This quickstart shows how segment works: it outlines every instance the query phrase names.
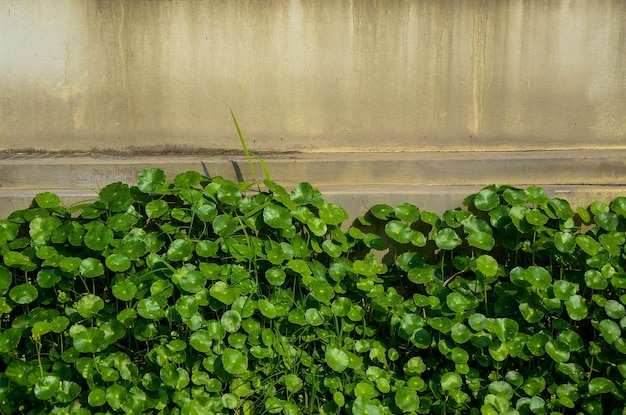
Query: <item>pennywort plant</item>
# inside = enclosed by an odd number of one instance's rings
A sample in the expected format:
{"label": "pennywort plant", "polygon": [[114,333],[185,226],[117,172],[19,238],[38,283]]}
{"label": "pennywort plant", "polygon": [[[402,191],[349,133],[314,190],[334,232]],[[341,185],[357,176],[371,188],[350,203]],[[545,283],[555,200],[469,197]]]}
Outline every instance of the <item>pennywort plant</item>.
{"label": "pennywort plant", "polygon": [[488,187],[465,199],[466,206],[437,215],[410,204],[374,206],[351,226],[342,225],[349,219],[345,209],[324,200],[322,193],[306,182],[287,190],[266,176],[264,191],[218,177],[210,178],[190,170],[169,180],[161,169],[142,170],[135,186],[115,182],[101,189],[98,201],[71,209],[61,206],[59,197],[48,192],[37,195],[31,208],[15,212],[0,222],[0,414],[352,414],[624,414],[626,385],[626,273],[623,266],[626,237],[626,197],[573,210],[565,199],[549,198],[541,188]]}

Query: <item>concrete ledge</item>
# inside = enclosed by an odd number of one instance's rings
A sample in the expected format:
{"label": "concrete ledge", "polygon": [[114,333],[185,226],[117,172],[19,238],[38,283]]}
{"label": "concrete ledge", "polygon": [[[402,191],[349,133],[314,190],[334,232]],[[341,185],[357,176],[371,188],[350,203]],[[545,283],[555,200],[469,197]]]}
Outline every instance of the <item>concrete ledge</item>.
{"label": "concrete ledge", "polygon": [[[585,206],[594,200],[609,201],[619,195],[626,195],[626,150],[595,150],[567,151],[515,152],[457,152],[270,154],[262,156],[269,167],[273,180],[288,188],[306,180],[320,189],[327,200],[344,206],[354,218],[373,205],[379,203],[396,204],[409,201],[424,209],[440,213],[450,208],[460,207],[463,199],[486,185],[495,183],[519,186],[540,185],[553,196],[567,199],[574,206]],[[254,180],[246,160],[240,154],[202,155],[115,156],[105,155],[66,155],[4,154],[0,159],[0,217],[6,217],[10,212],[27,207],[37,193],[44,191],[56,192],[67,205],[96,198],[99,188],[116,181],[135,184],[138,173],[146,167],[161,167],[172,180],[176,174],[189,170],[195,170],[212,177],[220,176],[233,180]],[[256,175],[262,180],[264,171],[259,163],[255,160]]]}

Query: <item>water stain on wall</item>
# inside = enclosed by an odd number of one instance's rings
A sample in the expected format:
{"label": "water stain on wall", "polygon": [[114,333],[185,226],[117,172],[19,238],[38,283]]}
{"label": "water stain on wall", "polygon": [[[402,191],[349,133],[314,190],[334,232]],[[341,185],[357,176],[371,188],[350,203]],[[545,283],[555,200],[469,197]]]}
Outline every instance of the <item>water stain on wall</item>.
{"label": "water stain on wall", "polygon": [[0,5],[0,65],[0,150],[28,147],[46,150],[71,149],[189,148],[226,148],[238,145],[228,111],[231,106],[258,151],[392,151],[575,148],[623,146],[626,132],[626,28],[626,5],[621,0],[608,0],[591,3],[585,0],[555,1],[478,0],[335,2],[293,0],[259,2],[76,0],[54,2],[38,0],[26,2],[7,2]]}

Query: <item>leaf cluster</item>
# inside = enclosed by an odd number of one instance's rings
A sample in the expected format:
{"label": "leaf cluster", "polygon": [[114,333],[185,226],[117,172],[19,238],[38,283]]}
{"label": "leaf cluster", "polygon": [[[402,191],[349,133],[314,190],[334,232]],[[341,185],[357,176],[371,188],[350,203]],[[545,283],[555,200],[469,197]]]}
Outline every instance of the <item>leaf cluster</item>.
{"label": "leaf cluster", "polygon": [[186,171],[169,182],[161,169],[151,168],[140,172],[136,187],[116,182],[101,189],[98,201],[67,209],[53,193],[40,193],[31,208],[15,212],[0,223],[0,414],[344,414],[514,414],[623,414],[626,389],[626,274],[624,266],[626,235],[626,197],[573,210],[565,199],[549,198],[538,186],[523,190],[493,185],[466,199],[467,208],[447,211],[441,217],[410,204],[374,206],[350,227],[341,227],[349,218],[344,208],[325,201],[319,190],[304,182],[289,191],[267,178],[264,191],[251,190],[251,185]]}

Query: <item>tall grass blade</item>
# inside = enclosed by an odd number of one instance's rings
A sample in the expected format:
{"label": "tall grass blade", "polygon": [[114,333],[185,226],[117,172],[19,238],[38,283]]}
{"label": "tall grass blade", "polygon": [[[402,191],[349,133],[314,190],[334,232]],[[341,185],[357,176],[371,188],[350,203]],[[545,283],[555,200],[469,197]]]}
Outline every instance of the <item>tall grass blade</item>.
{"label": "tall grass blade", "polygon": [[[259,182],[251,159],[251,155],[248,149],[244,138],[241,130],[232,109],[230,109],[231,115],[235,124],[237,131],[244,153],[246,157],[254,179],[255,183],[260,192]],[[266,169],[265,163],[261,163],[265,166],[262,168]],[[255,157],[259,158],[258,156]],[[266,174],[267,176],[267,169]]]}

